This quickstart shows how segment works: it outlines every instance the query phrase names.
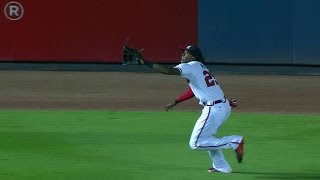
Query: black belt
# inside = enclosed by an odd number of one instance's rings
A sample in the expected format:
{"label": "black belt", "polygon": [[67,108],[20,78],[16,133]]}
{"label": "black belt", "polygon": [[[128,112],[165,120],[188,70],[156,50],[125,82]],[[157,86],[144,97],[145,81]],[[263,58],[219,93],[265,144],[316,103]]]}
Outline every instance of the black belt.
{"label": "black belt", "polygon": [[[216,104],[223,103],[227,102],[226,101],[226,98],[225,97],[222,99],[214,101],[211,103],[204,102],[203,105],[205,106],[212,106]],[[208,105],[208,104],[209,104],[210,105]]]}

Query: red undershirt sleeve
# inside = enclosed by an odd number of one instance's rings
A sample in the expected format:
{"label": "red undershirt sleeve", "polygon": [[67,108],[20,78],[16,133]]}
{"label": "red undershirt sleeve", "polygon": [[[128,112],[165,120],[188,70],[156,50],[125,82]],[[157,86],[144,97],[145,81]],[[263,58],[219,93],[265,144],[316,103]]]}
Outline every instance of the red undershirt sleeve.
{"label": "red undershirt sleeve", "polygon": [[191,88],[189,87],[184,93],[177,98],[176,99],[175,101],[178,103],[189,99],[195,96],[194,95],[194,94]]}

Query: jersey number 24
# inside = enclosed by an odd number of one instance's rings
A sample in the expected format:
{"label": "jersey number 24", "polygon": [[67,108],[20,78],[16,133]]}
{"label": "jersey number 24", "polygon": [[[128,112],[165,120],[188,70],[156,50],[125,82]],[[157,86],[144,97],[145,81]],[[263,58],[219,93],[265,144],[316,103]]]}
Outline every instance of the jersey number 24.
{"label": "jersey number 24", "polygon": [[203,73],[205,80],[205,81],[207,85],[207,87],[212,87],[210,86],[218,85],[218,83],[212,74],[209,73],[211,72],[209,72],[205,70],[204,69]]}

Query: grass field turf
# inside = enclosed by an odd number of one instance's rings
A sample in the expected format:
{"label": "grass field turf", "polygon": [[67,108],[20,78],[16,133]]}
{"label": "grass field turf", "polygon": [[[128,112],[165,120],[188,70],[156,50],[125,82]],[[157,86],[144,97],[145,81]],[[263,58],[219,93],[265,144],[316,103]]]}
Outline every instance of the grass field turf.
{"label": "grass field turf", "polygon": [[189,137],[195,122],[201,112],[173,112],[105,111],[23,111],[3,110],[0,114],[0,179],[74,179],[159,180],[229,179],[302,179],[320,179],[320,116],[241,113],[233,113],[229,119],[220,130],[218,136],[235,134],[244,135],[246,139],[244,161],[241,165],[236,162],[235,153],[231,150],[225,150],[225,155],[232,167],[234,172],[230,174],[223,174],[219,173],[211,174],[206,171],[210,164],[207,151],[192,151],[188,145]]}

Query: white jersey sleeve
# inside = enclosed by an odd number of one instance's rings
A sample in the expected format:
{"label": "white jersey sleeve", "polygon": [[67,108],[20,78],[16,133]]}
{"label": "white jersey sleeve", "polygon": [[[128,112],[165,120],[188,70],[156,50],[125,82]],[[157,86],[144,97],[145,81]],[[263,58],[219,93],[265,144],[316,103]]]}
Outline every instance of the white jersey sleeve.
{"label": "white jersey sleeve", "polygon": [[179,69],[182,77],[188,78],[189,75],[189,78],[192,74],[192,68],[190,64],[186,63],[182,63],[174,67],[175,68]]}

